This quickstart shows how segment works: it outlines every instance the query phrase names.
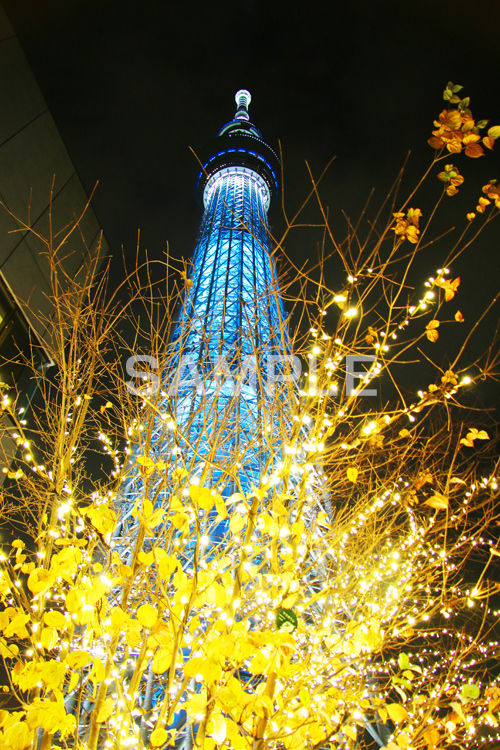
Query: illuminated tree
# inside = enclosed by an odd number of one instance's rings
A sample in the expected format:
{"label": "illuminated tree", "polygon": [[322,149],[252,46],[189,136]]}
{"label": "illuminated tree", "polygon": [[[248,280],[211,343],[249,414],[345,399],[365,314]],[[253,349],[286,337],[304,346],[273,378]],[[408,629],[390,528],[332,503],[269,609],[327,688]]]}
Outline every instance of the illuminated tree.
{"label": "illuminated tree", "polygon": [[[289,336],[271,261],[271,288],[251,289],[250,302],[227,295],[227,320],[235,339],[220,335],[219,316],[204,293],[199,261],[177,272],[172,257],[164,262],[165,288],[147,263],[128,277],[129,301],[124,307],[90,263],[87,276],[62,293],[58,284],[59,248],[47,241],[57,313],[53,326],[54,375],[40,379],[44,409],[26,426],[7,392],[2,405],[17,425],[14,438],[28,451],[9,469],[3,504],[4,519],[22,530],[2,558],[0,644],[6,667],[6,705],[0,716],[3,746],[12,750],[36,747],[106,748],[187,747],[247,750],[385,746],[390,749],[479,746],[496,737],[500,699],[496,627],[493,530],[499,521],[497,465],[488,450],[491,432],[481,413],[460,410],[474,379],[474,362],[466,362],[468,337],[443,368],[415,365],[422,343],[439,347],[448,326],[461,327],[463,316],[456,306],[461,284],[447,264],[465,249],[478,222],[488,223],[499,211],[500,192],[493,181],[487,184],[458,241],[433,275],[413,291],[408,280],[439,208],[454,197],[464,178],[450,160],[477,156],[500,135],[496,126],[483,136],[457,86],[447,85],[448,108],[438,117],[430,144],[437,152],[423,179],[441,179],[444,192],[429,220],[421,214],[415,190],[363,234],[349,227],[345,241],[336,242],[316,181],[311,190],[324,218],[324,255],[334,248],[344,264],[345,276],[331,288],[323,273],[290,267],[279,283],[297,333]],[[226,195],[218,222],[264,261],[271,256],[256,225],[241,217]],[[137,340],[127,348],[144,370],[126,384],[119,359],[126,346],[116,331],[126,315],[135,322]],[[418,379],[419,396],[406,395],[398,371],[411,361],[413,387]],[[98,472],[92,448],[97,432],[111,470]],[[392,383],[394,395],[387,404],[361,391],[377,390],[381,382]],[[494,375],[497,356],[493,341],[480,365],[487,374]],[[182,358],[201,351],[188,376],[180,378]],[[269,356],[283,356],[277,378],[269,378]],[[234,182],[233,164],[218,163],[206,181],[227,167],[227,182]],[[201,236],[197,254],[209,256],[211,231]],[[254,336],[258,318],[265,320],[264,334]],[[246,355],[256,365],[241,375]],[[287,235],[301,218],[287,221]],[[297,360],[306,371],[297,381]],[[262,187],[250,174],[247,186]],[[244,402],[244,424],[236,417]],[[28,428],[37,435],[30,449]]]}

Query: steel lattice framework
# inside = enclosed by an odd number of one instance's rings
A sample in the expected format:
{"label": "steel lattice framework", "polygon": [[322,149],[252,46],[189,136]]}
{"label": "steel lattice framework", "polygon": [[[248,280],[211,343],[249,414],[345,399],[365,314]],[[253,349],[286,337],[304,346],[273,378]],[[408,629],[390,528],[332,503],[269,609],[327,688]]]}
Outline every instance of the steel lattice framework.
{"label": "steel lattice framework", "polygon": [[[288,353],[289,345],[283,305],[279,296],[275,265],[271,256],[266,211],[269,195],[266,185],[258,174],[232,166],[216,174],[205,190],[206,208],[195,253],[190,281],[192,286],[177,328],[174,344],[180,354],[177,368],[168,385],[175,385],[175,405],[173,409],[179,426],[189,427],[185,436],[201,456],[206,456],[217,444],[217,463],[221,470],[229,470],[228,462],[236,460],[242,465],[237,488],[247,493],[262,473],[269,455],[261,443],[270,431],[274,434],[278,426],[271,427],[275,414],[275,390],[278,374],[283,375],[283,354]],[[192,379],[186,379],[186,368],[198,378],[198,392],[194,396]],[[208,431],[202,425],[212,425]]]}
{"label": "steel lattice framework", "polygon": [[[203,164],[198,184],[206,207],[186,286],[186,293],[168,350],[162,381],[162,399],[154,419],[151,444],[146,451],[158,460],[169,456],[171,470],[186,468],[192,478],[203,475],[203,480],[227,497],[236,491],[247,493],[256,486],[280,451],[279,441],[289,417],[284,408],[295,385],[297,361],[291,356],[287,322],[280,294],[267,219],[268,208],[277,190],[278,159],[248,118],[249,93],[241,90],[236,96],[238,107],[235,118],[221,129]],[[123,535],[136,499],[141,491],[142,479],[134,476],[122,490]],[[165,489],[155,493],[155,502],[162,500],[167,490],[165,481]],[[166,415],[176,423],[175,442]],[[286,389],[288,398],[279,398]]]}

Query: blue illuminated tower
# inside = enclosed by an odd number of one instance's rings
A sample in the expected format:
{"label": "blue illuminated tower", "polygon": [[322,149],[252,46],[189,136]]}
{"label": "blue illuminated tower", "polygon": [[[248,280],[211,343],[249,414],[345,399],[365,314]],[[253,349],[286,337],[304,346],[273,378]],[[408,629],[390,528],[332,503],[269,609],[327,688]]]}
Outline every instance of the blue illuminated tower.
{"label": "blue illuminated tower", "polygon": [[[147,385],[136,394],[145,397],[132,444],[131,473],[119,492],[120,521],[113,544],[124,562],[132,563],[134,542],[140,532],[138,518],[134,508],[139,498],[149,498],[155,508],[178,507],[180,522],[156,531],[154,545],[172,550],[188,575],[196,564],[203,567],[220,544],[223,548],[231,517],[214,509],[204,518],[204,528],[196,530],[194,514],[182,521],[187,485],[199,484],[215,491],[224,503],[236,493],[248,494],[274,473],[282,460],[283,439],[290,426],[290,405],[295,403],[297,359],[291,355],[287,323],[279,288],[266,212],[277,194],[279,159],[249,119],[250,94],[243,89],[236,94],[237,110],[233,119],[222,128],[202,162],[198,185],[205,209],[192,263],[186,277],[183,299],[166,350],[158,392]],[[165,681],[151,674],[142,702],[146,711],[152,711],[165,695]],[[172,726],[183,727],[187,717],[180,709]],[[182,746],[189,747],[189,728],[186,724]]]}
{"label": "blue illuminated tower", "polygon": [[[282,436],[289,419],[290,392],[295,388],[295,360],[290,354],[287,322],[280,295],[267,218],[267,212],[278,190],[279,159],[249,119],[248,108],[251,98],[248,91],[240,90],[236,95],[237,110],[233,119],[221,128],[201,163],[198,188],[205,209],[181,307],[167,351],[161,385],[161,396],[147,453],[157,460],[169,458],[170,471],[185,469],[192,480],[216,488],[226,498],[235,492],[248,493],[272,467],[280,453]],[[121,497],[132,504],[138,495],[137,478],[133,478]],[[162,497],[167,501],[168,481],[165,490],[155,491],[155,503]],[[175,446],[169,428],[174,424],[175,428]]]}
{"label": "blue illuminated tower", "polygon": [[[190,452],[211,461],[211,479],[225,486],[224,494],[237,489],[246,492],[257,484],[275,447],[276,435],[282,425],[276,409],[276,390],[292,379],[288,370],[289,361],[284,359],[289,350],[287,327],[280,297],[267,220],[267,211],[277,191],[278,158],[249,119],[248,108],[251,98],[248,91],[240,90],[236,95],[237,110],[233,119],[222,128],[202,164],[198,184],[205,210],[187,284],[188,291],[172,344],[179,357],[178,368],[169,385],[175,403],[172,409]],[[199,378],[195,384],[188,374]],[[229,481],[222,481],[225,473]]]}

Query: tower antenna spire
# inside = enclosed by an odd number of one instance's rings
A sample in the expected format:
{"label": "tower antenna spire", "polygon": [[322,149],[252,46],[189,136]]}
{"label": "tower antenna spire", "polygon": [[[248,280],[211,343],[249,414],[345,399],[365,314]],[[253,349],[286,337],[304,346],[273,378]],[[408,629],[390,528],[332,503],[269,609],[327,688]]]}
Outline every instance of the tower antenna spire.
{"label": "tower antenna spire", "polygon": [[248,90],[242,89],[236,93],[235,98],[236,103],[238,108],[234,118],[236,119],[250,120],[249,119],[248,107],[251,101],[251,96]]}

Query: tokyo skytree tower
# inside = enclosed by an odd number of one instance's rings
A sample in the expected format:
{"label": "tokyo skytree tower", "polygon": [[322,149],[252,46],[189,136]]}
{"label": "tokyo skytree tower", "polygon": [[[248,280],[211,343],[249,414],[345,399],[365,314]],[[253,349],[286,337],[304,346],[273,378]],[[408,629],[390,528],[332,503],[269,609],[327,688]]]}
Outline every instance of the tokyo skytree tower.
{"label": "tokyo skytree tower", "polygon": [[[272,472],[289,419],[285,406],[293,397],[298,371],[298,360],[291,356],[286,317],[280,296],[266,213],[278,190],[279,159],[249,119],[248,108],[251,98],[248,91],[240,90],[236,95],[237,110],[232,120],[221,128],[202,162],[197,185],[205,208],[190,270],[187,275],[185,295],[167,352],[148,454],[159,460],[169,457],[170,470],[187,471],[191,479],[216,488],[226,498],[237,492],[248,493],[268,472]],[[137,492],[136,479],[132,479],[122,495],[123,501],[131,509]],[[175,445],[169,429],[174,423],[176,427]],[[155,502],[161,502],[162,490]]]}
{"label": "tokyo skytree tower", "polygon": [[[283,464],[284,436],[290,432],[291,405],[295,404],[299,360],[291,355],[287,322],[280,294],[266,213],[278,189],[279,159],[249,119],[250,92],[241,89],[236,95],[237,110],[233,119],[222,127],[202,163],[198,184],[205,208],[190,270],[186,273],[184,294],[160,370],[157,392],[137,391],[144,398],[140,429],[133,444],[130,476],[119,493],[120,522],[114,537],[114,547],[124,562],[132,566],[141,525],[137,505],[149,497],[150,510],[175,507],[179,512],[170,524],[154,531],[154,540],[144,546],[173,550],[185,576],[212,565],[217,555],[226,555],[226,545],[235,499],[248,496],[261,485],[279,483],[277,471]],[[150,672],[143,699],[145,715],[164,702],[167,688],[162,679]],[[216,506],[204,515],[201,530],[197,514],[189,514],[190,495],[193,500],[193,485],[217,495]],[[181,707],[170,726],[179,733],[176,746],[189,748],[194,730]],[[240,679],[247,683],[253,676],[242,672]],[[199,625],[202,631],[209,625],[208,621]],[[195,501],[203,508],[201,496]],[[189,648],[182,658],[189,659]]]}

